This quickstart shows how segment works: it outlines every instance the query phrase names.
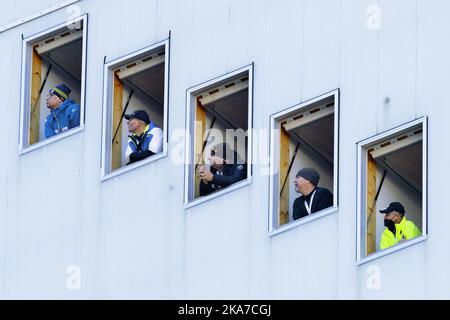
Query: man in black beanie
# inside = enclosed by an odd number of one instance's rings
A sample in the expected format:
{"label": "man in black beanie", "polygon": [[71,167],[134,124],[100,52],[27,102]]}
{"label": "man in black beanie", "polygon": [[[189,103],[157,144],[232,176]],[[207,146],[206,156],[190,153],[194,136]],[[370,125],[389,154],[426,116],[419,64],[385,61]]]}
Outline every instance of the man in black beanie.
{"label": "man in black beanie", "polygon": [[332,206],[333,204],[333,194],[327,189],[319,187],[317,185],[319,181],[320,177],[317,171],[311,168],[304,168],[298,172],[294,183],[297,192],[302,195],[294,201],[293,208],[293,218],[294,220],[305,217],[311,214],[322,210]]}

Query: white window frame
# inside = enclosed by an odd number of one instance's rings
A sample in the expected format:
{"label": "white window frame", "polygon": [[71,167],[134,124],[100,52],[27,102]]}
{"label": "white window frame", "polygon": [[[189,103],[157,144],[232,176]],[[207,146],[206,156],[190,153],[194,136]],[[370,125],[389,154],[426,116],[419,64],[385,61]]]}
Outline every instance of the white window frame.
{"label": "white window frame", "polygon": [[[101,168],[101,181],[105,181],[131,171],[168,156],[168,120],[169,86],[170,45],[170,37],[166,39],[151,45],[129,54],[104,63],[103,105],[102,139]],[[111,162],[111,153],[112,117],[112,93],[113,87],[112,78],[113,70],[127,63],[135,60],[139,57],[156,49],[163,46],[165,50],[164,98],[164,108],[163,131],[164,139],[162,152],[132,164],[120,168],[111,172],[107,172],[111,165],[107,166],[107,161]]]}
{"label": "white window frame", "polygon": [[[185,168],[184,191],[184,209],[188,209],[219,197],[245,187],[252,183],[252,152],[253,110],[253,73],[254,67],[253,63],[249,65],[236,70],[203,83],[187,89],[186,98],[186,128],[187,132],[185,140]],[[194,173],[191,166],[195,166],[194,151],[194,136],[195,104],[195,97],[199,94],[209,89],[214,87],[218,84],[246,71],[248,72],[249,79],[248,92],[248,133],[247,137],[248,141],[247,158],[247,178],[228,187],[205,196],[200,197],[189,202],[190,185],[191,185]]]}
{"label": "white window frame", "polygon": [[[339,113],[340,89],[334,90],[271,115],[270,120],[270,159],[269,198],[269,219],[268,223],[269,227],[269,236],[271,237],[287,231],[329,215],[338,211],[338,202],[339,194],[338,190],[339,172]],[[313,104],[334,96],[334,151],[333,186],[333,206],[303,218],[295,220],[284,225],[276,227],[274,221],[278,219],[280,200],[277,184],[279,186],[279,174],[274,174],[278,171],[279,163],[280,144],[276,140],[275,130],[279,129],[281,121],[286,120],[288,115],[294,113],[300,113],[304,110],[307,110]]]}
{"label": "white window frame", "polygon": [[[411,246],[424,241],[428,238],[428,231],[427,227],[428,215],[427,210],[428,206],[427,197],[427,188],[428,184],[427,175],[427,163],[428,159],[427,150],[427,139],[428,135],[427,131],[427,117],[423,117],[416,120],[412,121],[359,142],[356,144],[357,148],[357,235],[356,258],[356,265],[361,265]],[[365,165],[367,162],[367,150],[373,146],[389,140],[407,131],[420,124],[422,125],[423,134],[422,139],[422,231],[422,235],[405,242],[400,243],[388,248],[376,252],[367,256],[363,255],[362,251],[365,247],[365,238],[367,233],[366,226],[365,191],[364,185],[366,181],[367,169]]]}
{"label": "white window frame", "polygon": [[[79,17],[58,25],[49,29],[23,39],[22,46],[22,68],[21,91],[20,116],[19,135],[19,155],[22,155],[65,138],[75,134],[84,130],[85,124],[85,100],[86,78],[87,37],[88,23],[88,15],[86,14]],[[38,142],[32,145],[28,145],[30,120],[30,104],[31,96],[30,92],[31,88],[31,72],[32,64],[31,57],[33,44],[47,38],[51,34],[63,28],[80,21],[83,21],[83,38],[82,61],[81,87],[80,98],[80,125],[65,132]]]}

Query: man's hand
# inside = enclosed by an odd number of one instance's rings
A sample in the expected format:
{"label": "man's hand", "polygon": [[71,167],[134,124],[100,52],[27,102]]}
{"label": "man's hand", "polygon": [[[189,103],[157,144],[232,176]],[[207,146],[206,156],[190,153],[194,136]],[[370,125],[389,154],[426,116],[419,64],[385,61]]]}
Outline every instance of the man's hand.
{"label": "man's hand", "polygon": [[201,166],[199,169],[199,178],[205,182],[211,182],[213,179],[213,175],[210,171],[206,170],[205,166]]}

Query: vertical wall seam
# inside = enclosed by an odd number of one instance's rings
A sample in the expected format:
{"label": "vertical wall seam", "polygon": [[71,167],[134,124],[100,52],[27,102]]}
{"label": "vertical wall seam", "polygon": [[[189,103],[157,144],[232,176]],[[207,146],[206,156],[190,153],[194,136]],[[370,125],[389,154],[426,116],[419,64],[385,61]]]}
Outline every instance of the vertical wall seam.
{"label": "vertical wall seam", "polygon": [[303,0],[302,3],[302,11],[301,15],[302,23],[302,29],[301,34],[302,38],[301,51],[301,60],[300,73],[301,71],[300,80],[300,101],[304,101],[303,93],[304,75],[304,67],[305,61],[304,63],[305,51],[305,0]]}
{"label": "vertical wall seam", "polygon": [[380,131],[379,127],[380,121],[380,109],[383,105],[379,103],[381,97],[380,96],[380,40],[381,36],[380,35],[382,27],[382,21],[383,11],[381,8],[381,0],[377,1],[379,7],[381,11],[380,20],[381,18],[380,25],[380,29],[376,31],[377,33],[377,44],[376,42],[377,52],[376,56],[377,62],[376,61],[377,66],[376,70],[377,76],[377,102],[376,100],[377,114],[376,133],[377,135]]}
{"label": "vertical wall seam", "polygon": [[158,21],[159,23],[158,19],[159,15],[158,12],[159,4],[159,0],[156,0],[155,5],[155,31],[154,31],[155,33],[154,38],[157,39],[158,39]]}
{"label": "vertical wall seam", "polygon": [[192,37],[191,44],[191,48],[190,67],[190,72],[189,87],[192,87],[193,85],[192,80],[193,60],[194,55],[193,53],[195,38],[195,15],[196,11],[195,10],[196,4],[196,0],[193,0],[193,4],[191,18],[192,23],[191,32]]}
{"label": "vertical wall seam", "polygon": [[[338,79],[338,88],[340,88],[342,79],[341,75],[342,65],[342,52],[343,48],[342,43],[344,38],[343,27],[343,19],[344,11],[343,0],[340,1],[339,20],[339,28],[340,32],[338,34],[339,40]],[[340,218],[339,214],[336,214],[336,233],[337,231],[336,248],[337,257],[336,266],[336,280],[335,295],[335,299],[339,299],[340,269],[340,260],[339,256],[340,240],[340,223],[339,225]],[[340,127],[340,122],[341,102],[340,93],[339,91],[338,106],[338,113],[335,112],[335,117],[338,117],[338,146],[339,151],[339,136],[341,135],[339,125]],[[338,157],[334,160],[338,163],[338,168],[337,177],[333,177],[333,179],[338,179],[337,190],[338,198],[341,193],[339,191],[339,180],[340,158],[340,152],[338,152]],[[336,165],[336,163],[333,164]]]}
{"label": "vertical wall seam", "polygon": [[419,66],[418,61],[419,45],[418,27],[419,23],[418,24],[419,19],[418,4],[418,0],[415,1],[416,9],[416,28],[415,32],[416,32],[415,38],[416,36],[415,51],[415,119],[417,119],[418,115],[418,82]]}

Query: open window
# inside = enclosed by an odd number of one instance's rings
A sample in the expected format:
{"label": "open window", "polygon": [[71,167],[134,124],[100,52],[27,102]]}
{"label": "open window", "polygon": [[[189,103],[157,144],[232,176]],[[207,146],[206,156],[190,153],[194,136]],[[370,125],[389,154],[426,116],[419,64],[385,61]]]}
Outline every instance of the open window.
{"label": "open window", "polygon": [[[338,203],[338,167],[339,91],[335,90],[311,100],[292,107],[271,116],[270,179],[270,188],[269,233],[274,235],[336,211]],[[303,168],[312,168],[319,176],[318,182],[311,178],[305,183],[305,189],[296,186],[297,173]]]}
{"label": "open window", "polygon": [[[426,195],[427,177],[427,123],[426,118],[422,118],[360,142],[357,144],[358,156],[358,236],[357,263],[360,264],[401,249],[426,239],[427,231],[427,199]],[[385,225],[386,215],[379,212],[390,207],[393,202],[401,203],[401,207],[391,214],[396,223],[391,226]],[[400,215],[395,213],[400,211]]]}
{"label": "open window", "polygon": [[[69,22],[24,39],[23,44],[20,136],[19,145],[20,153],[25,153],[80,131],[84,128],[86,44],[87,34],[87,14]],[[49,94],[50,90],[61,85],[64,84],[63,91],[56,92],[56,104],[49,104],[47,98],[55,94]]]}
{"label": "open window", "polygon": [[[168,75],[169,39],[105,64],[104,71],[104,99],[102,161],[102,179],[108,179],[161,158],[167,155],[167,128],[168,100]],[[142,130],[134,131],[125,116],[131,114],[135,114],[136,111],[147,113],[148,120],[142,124]],[[138,159],[133,159],[133,155],[141,152],[149,152]]]}
{"label": "open window", "polygon": [[[185,206],[190,207],[234,190],[250,183],[251,179],[252,111],[252,100],[253,64],[187,90],[187,126],[189,134],[186,140],[185,197]],[[212,180],[202,179],[201,173],[207,173]]]}

